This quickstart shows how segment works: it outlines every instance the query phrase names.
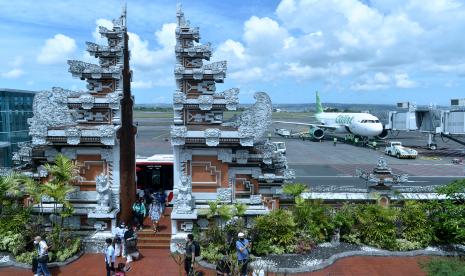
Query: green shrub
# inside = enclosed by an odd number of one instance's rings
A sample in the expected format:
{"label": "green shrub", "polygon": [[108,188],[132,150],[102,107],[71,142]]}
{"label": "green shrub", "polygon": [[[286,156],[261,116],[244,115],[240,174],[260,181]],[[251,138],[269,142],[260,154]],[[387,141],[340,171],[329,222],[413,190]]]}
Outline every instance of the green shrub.
{"label": "green shrub", "polygon": [[285,184],[283,187],[282,192],[287,195],[294,197],[292,198],[298,197],[304,192],[308,190],[308,188],[306,184],[298,183],[294,183],[292,184]]}
{"label": "green shrub", "polygon": [[354,231],[358,232],[361,243],[368,245],[389,250],[396,249],[396,229],[395,222],[397,217],[397,213],[395,209],[381,206],[377,204],[364,204],[362,205],[358,205],[356,209]]}
{"label": "green shrub", "polygon": [[299,203],[292,209],[295,222],[298,229],[302,230],[305,234],[309,235],[312,240],[316,242],[321,242],[325,240],[332,234],[333,228],[331,221],[330,211],[327,207],[323,205],[321,201],[317,200],[306,200]]}
{"label": "green shrub", "polygon": [[428,276],[440,276],[444,275],[451,276],[461,276],[465,275],[465,258],[453,258],[435,257],[427,261],[420,261],[419,263],[423,270],[425,270]]}
{"label": "green shrub", "polygon": [[397,239],[396,242],[396,250],[402,251],[406,251],[415,250],[419,249],[423,247],[421,243],[416,241],[413,242],[408,240],[402,239]]}
{"label": "green shrub", "polygon": [[32,265],[33,258],[36,256],[37,256],[37,251],[33,251],[29,252],[25,252],[20,254],[16,256],[15,257],[16,261],[20,263],[24,263],[27,264]]}
{"label": "green shrub", "polygon": [[272,211],[268,214],[257,217],[255,221],[255,224],[252,230],[252,240],[254,243],[252,249],[257,255],[262,255],[270,253],[285,252],[292,252],[295,245],[295,232],[296,226],[291,212],[287,210],[279,209]]}
{"label": "green shrub", "polygon": [[335,211],[332,217],[332,224],[335,229],[339,229],[341,237],[345,236],[346,235],[350,235],[353,229],[354,224],[356,223],[355,214],[357,209],[355,204],[350,204],[344,203],[344,205],[340,208],[336,210]]}
{"label": "green shrub", "polygon": [[25,238],[22,233],[18,232],[15,233],[11,231],[9,231],[0,237],[0,250],[5,251],[7,251],[13,253],[13,255],[18,255],[19,253],[24,251],[26,246],[26,242]]}
{"label": "green shrub", "polygon": [[404,239],[417,244],[418,242],[419,246],[415,248],[425,247],[430,244],[433,239],[433,228],[427,213],[427,208],[426,204],[414,201],[407,201],[399,214],[399,218],[401,223],[401,235]]}
{"label": "green shrub", "polygon": [[211,263],[215,264],[218,260],[220,260],[222,256],[220,253],[221,248],[217,245],[211,243],[206,246],[207,247],[202,247],[201,254],[202,258],[208,262]]}
{"label": "green shrub", "polygon": [[75,255],[80,251],[81,247],[81,240],[78,238],[68,243],[70,244],[67,245],[67,246],[60,250],[56,252],[56,260],[60,262],[64,262],[65,261],[71,257]]}

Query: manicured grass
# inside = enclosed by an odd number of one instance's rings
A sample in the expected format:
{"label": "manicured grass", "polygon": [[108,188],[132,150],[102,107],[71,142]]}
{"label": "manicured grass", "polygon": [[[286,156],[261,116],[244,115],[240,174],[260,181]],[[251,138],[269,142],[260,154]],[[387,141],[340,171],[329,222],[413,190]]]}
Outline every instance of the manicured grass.
{"label": "manicured grass", "polygon": [[453,276],[465,276],[465,257],[456,257],[452,258],[442,257],[433,257],[428,261],[424,262],[424,261],[420,262],[420,265],[425,272],[426,272],[428,276],[440,276],[444,275]]}
{"label": "manicured grass", "polygon": [[134,119],[143,118],[156,118],[154,119],[161,118],[173,118],[173,112],[152,112],[138,111],[134,111]]}

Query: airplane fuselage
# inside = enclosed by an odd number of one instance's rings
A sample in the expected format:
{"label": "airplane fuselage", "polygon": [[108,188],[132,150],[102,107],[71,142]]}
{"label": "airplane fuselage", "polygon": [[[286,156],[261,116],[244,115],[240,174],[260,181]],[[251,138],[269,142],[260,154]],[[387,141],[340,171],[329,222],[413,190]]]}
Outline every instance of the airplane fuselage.
{"label": "airplane fuselage", "polygon": [[323,112],[315,115],[318,121],[322,124],[329,126],[334,127],[333,132],[343,134],[345,133],[348,134],[350,133],[355,135],[367,137],[374,137],[380,135],[383,131],[383,126],[378,118],[368,113],[331,113]]}

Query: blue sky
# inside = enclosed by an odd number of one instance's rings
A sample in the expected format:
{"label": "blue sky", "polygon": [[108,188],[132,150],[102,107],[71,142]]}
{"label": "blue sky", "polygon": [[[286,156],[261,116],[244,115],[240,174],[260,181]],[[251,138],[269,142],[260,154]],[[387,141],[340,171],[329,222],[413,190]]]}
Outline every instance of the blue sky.
{"label": "blue sky", "polygon": [[[274,103],[302,103],[314,101],[314,91],[318,89],[324,102],[369,103],[393,103],[410,100],[422,104],[448,104],[451,98],[465,98],[465,40],[462,35],[465,28],[465,5],[462,1],[448,0],[425,1],[421,0],[238,0],[192,0],[182,1],[186,15],[192,25],[200,27],[203,42],[212,42],[214,49],[213,61],[227,59],[228,73],[225,83],[217,86],[219,91],[234,87],[241,88],[240,100],[244,103],[254,102],[252,96],[255,91],[264,91],[269,93]],[[85,89],[85,82],[72,78],[67,71],[66,59],[79,59],[91,62],[96,62],[84,52],[85,41],[103,42],[96,34],[97,24],[107,25],[120,14],[121,0],[88,0],[74,1],[56,0],[14,1],[0,0],[0,87],[36,90],[42,90],[57,86],[72,89]],[[174,37],[176,1],[160,0],[128,0],[128,25],[132,55],[131,65],[134,72],[133,92],[137,103],[170,103],[174,87]]]}

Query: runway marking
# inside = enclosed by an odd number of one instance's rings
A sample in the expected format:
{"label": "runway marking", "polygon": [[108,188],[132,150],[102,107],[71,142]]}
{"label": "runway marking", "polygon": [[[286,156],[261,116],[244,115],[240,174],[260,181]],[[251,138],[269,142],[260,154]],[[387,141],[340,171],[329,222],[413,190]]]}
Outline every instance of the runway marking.
{"label": "runway marking", "polygon": [[170,132],[165,132],[167,133],[164,133],[152,138],[152,140],[154,140],[169,133]]}

